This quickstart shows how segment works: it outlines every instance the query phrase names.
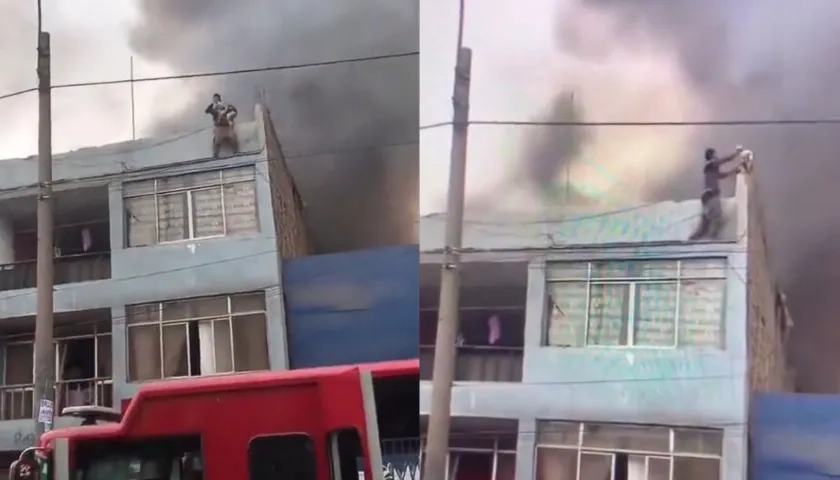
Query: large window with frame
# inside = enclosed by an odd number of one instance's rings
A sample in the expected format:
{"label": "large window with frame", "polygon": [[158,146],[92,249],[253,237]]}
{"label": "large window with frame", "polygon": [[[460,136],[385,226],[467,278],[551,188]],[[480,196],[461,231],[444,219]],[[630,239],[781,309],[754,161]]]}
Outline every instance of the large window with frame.
{"label": "large window with frame", "polygon": [[613,261],[578,263],[556,263],[547,265],[548,310],[545,343],[550,346],[569,347],[639,347],[652,348],[695,347],[724,348],[724,308],[726,259],[691,259],[686,260]]}
{"label": "large window with frame", "polygon": [[674,428],[659,426],[578,423],[551,421],[539,421],[537,436],[537,480],[555,480],[559,479],[578,480],[602,479],[623,480],[720,480],[723,436],[722,430],[691,428]]}
{"label": "large window with frame", "polygon": [[126,183],[123,187],[126,229],[126,247],[146,246],[170,242],[244,234],[258,231],[258,224],[255,185],[255,166],[240,167]]}
{"label": "large window with frame", "polygon": [[128,365],[129,381],[141,381],[165,378],[182,377],[268,369],[269,365],[266,327],[265,292],[250,293],[224,296],[196,298],[126,307],[126,317],[128,341]]}

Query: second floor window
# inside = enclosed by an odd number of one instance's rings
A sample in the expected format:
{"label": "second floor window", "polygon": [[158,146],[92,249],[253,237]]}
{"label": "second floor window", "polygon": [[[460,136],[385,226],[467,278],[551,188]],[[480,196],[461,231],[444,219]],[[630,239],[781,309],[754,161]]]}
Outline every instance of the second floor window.
{"label": "second floor window", "polygon": [[197,298],[130,306],[126,308],[126,319],[128,335],[128,371],[129,381],[137,381],[269,369],[266,329],[265,292],[252,293],[226,296]]}
{"label": "second floor window", "polygon": [[692,260],[595,262],[591,263],[555,264],[548,266],[548,305],[546,341],[549,346],[575,347],[593,346],[676,347],[702,347],[723,348],[723,336],[725,277],[725,259],[693,259]]}
{"label": "second floor window", "polygon": [[124,184],[124,197],[127,247],[135,247],[185,240],[217,237],[250,233],[258,230],[255,184],[255,170],[253,166],[242,167],[183,175],[128,183]]}

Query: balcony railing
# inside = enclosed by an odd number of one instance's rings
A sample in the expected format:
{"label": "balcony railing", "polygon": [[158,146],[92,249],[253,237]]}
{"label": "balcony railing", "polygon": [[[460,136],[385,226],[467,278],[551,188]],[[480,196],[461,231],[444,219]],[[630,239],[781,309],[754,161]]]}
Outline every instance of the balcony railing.
{"label": "balcony railing", "polygon": [[[112,379],[87,379],[85,380],[60,381],[56,385],[56,392],[59,405],[58,412],[69,406],[96,405],[112,407],[113,396]],[[16,385],[14,386],[0,386],[0,421],[33,418],[34,385]]]}
{"label": "balcony railing", "polygon": [[[54,271],[54,284],[64,284],[106,279],[111,278],[110,252],[102,252],[56,257]],[[36,259],[0,265],[0,291],[34,288],[36,284]]]}
{"label": "balcony railing", "polygon": [[57,400],[59,403],[59,412],[65,408],[75,406],[94,405],[111,407],[113,402],[113,397],[112,380],[109,378],[105,379],[68,380],[57,382]]}
{"label": "balcony railing", "polygon": [[[522,382],[523,351],[522,347],[480,346],[472,346],[467,345],[457,347],[458,351],[456,360],[455,381],[502,382]],[[431,380],[433,366],[434,350],[433,346],[420,346],[421,380]]]}
{"label": "balcony railing", "polygon": [[33,405],[34,385],[16,385],[14,386],[6,386],[0,387],[0,420],[33,419]]}

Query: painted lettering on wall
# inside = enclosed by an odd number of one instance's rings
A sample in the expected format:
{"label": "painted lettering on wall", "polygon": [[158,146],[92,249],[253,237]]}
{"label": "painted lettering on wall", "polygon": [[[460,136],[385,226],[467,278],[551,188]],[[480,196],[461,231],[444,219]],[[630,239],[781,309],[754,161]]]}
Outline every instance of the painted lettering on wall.
{"label": "painted lettering on wall", "polygon": [[21,431],[17,431],[13,436],[13,440],[15,447],[21,449],[33,446],[35,442],[35,437],[34,433],[25,434]]}

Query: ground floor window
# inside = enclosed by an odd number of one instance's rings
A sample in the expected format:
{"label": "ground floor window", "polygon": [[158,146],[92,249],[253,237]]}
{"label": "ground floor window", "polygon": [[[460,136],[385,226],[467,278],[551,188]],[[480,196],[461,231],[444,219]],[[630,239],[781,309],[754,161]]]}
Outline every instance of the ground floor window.
{"label": "ground floor window", "polygon": [[126,317],[128,340],[128,371],[129,381],[138,381],[269,369],[266,321],[265,292],[255,292],[243,294],[185,299],[158,303],[127,306]]}
{"label": "ground floor window", "polygon": [[723,434],[721,430],[651,426],[543,421],[538,423],[536,464],[537,480],[720,480]]}
{"label": "ground floor window", "polygon": [[516,454],[516,435],[496,437],[492,434],[462,434],[458,432],[453,432],[450,441],[447,476],[444,480],[515,480]]}

